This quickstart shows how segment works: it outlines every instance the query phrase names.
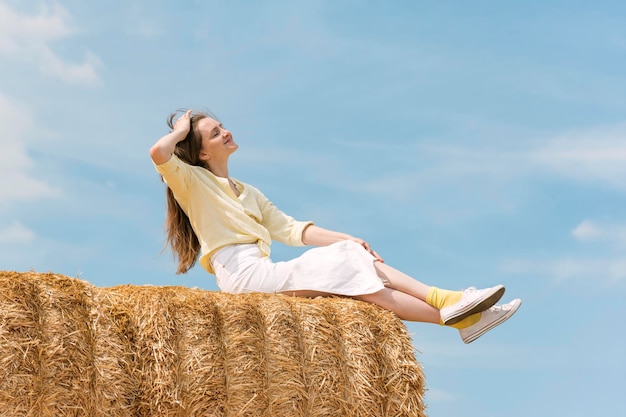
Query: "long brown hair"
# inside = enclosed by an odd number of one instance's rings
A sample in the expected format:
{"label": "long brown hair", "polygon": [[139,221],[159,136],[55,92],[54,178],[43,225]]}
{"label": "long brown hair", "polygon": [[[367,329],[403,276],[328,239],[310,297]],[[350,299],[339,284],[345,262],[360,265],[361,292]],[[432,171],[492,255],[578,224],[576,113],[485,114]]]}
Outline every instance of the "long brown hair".
{"label": "long brown hair", "polygon": [[[187,215],[176,200],[171,190],[168,186],[166,190],[167,208],[165,226],[167,237],[165,245],[169,245],[178,261],[177,274],[185,273],[195,265],[200,253],[200,244]],[[199,157],[202,145],[202,136],[197,130],[197,123],[202,119],[208,117],[218,120],[211,112],[199,112],[193,111],[190,120],[190,129],[185,139],[177,143],[174,154],[184,162],[191,165],[208,168]],[[186,110],[181,109],[169,115],[167,122],[168,126],[172,129],[178,114]]]}

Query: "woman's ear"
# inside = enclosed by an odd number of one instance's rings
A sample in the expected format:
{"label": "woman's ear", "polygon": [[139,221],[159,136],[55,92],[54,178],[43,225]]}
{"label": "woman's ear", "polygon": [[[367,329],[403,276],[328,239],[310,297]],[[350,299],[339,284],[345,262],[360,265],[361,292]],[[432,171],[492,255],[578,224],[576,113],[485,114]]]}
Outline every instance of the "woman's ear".
{"label": "woman's ear", "polygon": [[210,155],[203,151],[200,151],[199,155],[199,159],[202,161],[207,162],[210,160]]}

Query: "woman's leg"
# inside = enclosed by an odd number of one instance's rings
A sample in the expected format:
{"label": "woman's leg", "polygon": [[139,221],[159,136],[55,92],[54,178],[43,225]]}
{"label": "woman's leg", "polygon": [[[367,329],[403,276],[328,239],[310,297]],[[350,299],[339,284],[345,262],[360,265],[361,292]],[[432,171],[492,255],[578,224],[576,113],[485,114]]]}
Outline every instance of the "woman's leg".
{"label": "woman's leg", "polygon": [[374,265],[378,275],[383,281],[387,287],[392,288],[413,296],[423,301],[427,301],[428,294],[431,289],[431,286],[425,284],[384,263],[375,260]]}
{"label": "woman's leg", "polygon": [[386,287],[402,292],[421,300],[438,311],[440,318],[439,323],[453,326],[459,328],[464,328],[476,323],[480,317],[479,313],[493,306],[502,296],[504,292],[504,287],[500,285],[482,290],[472,288],[462,291],[451,291],[427,285],[386,264],[376,261],[374,265],[378,275],[385,283]]}
{"label": "woman's leg", "polygon": [[[440,317],[439,310],[427,304],[426,302],[401,291],[391,288],[385,288],[375,293],[349,297],[359,300],[375,304],[393,312],[400,318],[404,320],[420,322],[436,323],[440,323]],[[298,291],[288,291],[279,293],[284,295],[311,298],[319,296],[333,296],[334,294],[310,290],[300,290]]]}
{"label": "woman's leg", "polygon": [[[487,332],[510,318],[517,310],[521,304],[521,300],[517,299],[510,303],[489,308],[494,303],[501,297],[504,290],[504,286],[497,286],[490,289],[463,291],[449,291],[426,285],[394,268],[380,262],[375,262],[374,266],[378,275],[385,283],[385,288],[375,293],[356,296],[352,298],[372,303],[393,312],[402,320],[444,324],[442,317],[444,310],[452,319],[445,324],[457,328],[464,343],[470,343]],[[309,290],[289,291],[280,294],[303,297],[332,296],[336,294]],[[483,314],[479,312],[489,309]]]}
{"label": "woman's leg", "polygon": [[372,303],[380,306],[395,313],[400,319],[409,321],[420,322],[424,322],[438,324],[440,323],[440,314],[439,310],[422,300],[404,292],[391,288],[386,288],[375,293],[353,297],[356,299]]}
{"label": "woman's leg", "polygon": [[[374,261],[375,272],[385,284],[385,288],[375,293],[359,295],[352,298],[374,303],[397,314],[403,320],[445,324],[460,328],[464,328],[477,322],[481,316],[476,314],[487,309],[497,302],[504,291],[504,287],[500,286],[484,290],[460,291],[450,291],[427,285],[392,267],[379,261]],[[336,295],[312,290],[281,292],[286,295],[304,297],[329,296]]]}

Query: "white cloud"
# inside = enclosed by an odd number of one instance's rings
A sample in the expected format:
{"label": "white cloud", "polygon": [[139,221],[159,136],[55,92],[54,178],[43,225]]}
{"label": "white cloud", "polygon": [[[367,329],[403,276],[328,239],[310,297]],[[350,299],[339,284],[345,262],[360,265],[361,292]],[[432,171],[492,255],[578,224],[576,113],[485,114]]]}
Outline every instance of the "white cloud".
{"label": "white cloud", "polygon": [[610,286],[626,284],[626,258],[621,250],[626,246],[626,225],[588,220],[584,220],[571,231],[571,235],[577,240],[582,243],[598,242],[614,246],[619,252],[617,256],[606,255],[602,257],[578,257],[572,256],[560,257],[548,260],[517,259],[506,262],[503,266],[504,272],[519,275],[533,275],[548,278],[558,283],[569,282],[595,282]]}
{"label": "white cloud", "polygon": [[26,109],[4,97],[0,92],[0,146],[2,150],[0,154],[0,206],[18,200],[32,200],[57,196],[59,191],[41,179],[37,178],[32,172],[34,167],[34,162],[28,154],[23,141],[26,132],[32,125],[31,117]]}
{"label": "white cloud", "polygon": [[589,220],[584,220],[572,230],[572,236],[582,242],[603,242],[616,245],[620,247],[626,246],[626,225],[622,224],[601,222]]}
{"label": "white cloud", "polygon": [[626,283],[626,257],[608,258],[586,258],[564,257],[551,260],[512,260],[505,263],[502,268],[504,272],[519,275],[534,275],[551,279],[558,283],[569,282],[577,282],[584,283],[589,282],[602,283],[608,286],[612,286]]}
{"label": "white cloud", "polygon": [[53,4],[51,8],[44,7],[40,10],[40,14],[36,16],[23,15],[12,9],[3,2],[0,2],[0,51],[6,54],[13,55],[22,53],[23,49],[29,49],[42,44],[71,35],[72,31],[66,22],[68,16],[66,11],[57,4]]}
{"label": "white cloud", "polygon": [[42,48],[39,62],[40,72],[51,77],[60,79],[69,84],[93,84],[99,82],[99,77],[97,73],[96,68],[100,66],[100,61],[97,56],[91,53],[87,53],[86,61],[80,64],[75,64],[64,61],[48,48]]}
{"label": "white cloud", "polygon": [[[545,177],[562,178],[582,184],[596,184],[626,192],[626,123],[578,131],[566,132],[547,138],[517,139],[503,144],[500,137],[485,138],[482,142],[484,146],[477,148],[468,148],[450,145],[421,146],[404,154],[412,161],[413,174],[406,175],[407,180],[403,187],[416,183],[416,175],[428,182],[461,184],[463,188],[497,183],[504,184],[522,178]],[[415,172],[415,154],[424,162],[422,167]],[[382,182],[389,182],[383,178]]]}
{"label": "white cloud", "polygon": [[535,162],[557,174],[579,181],[593,181],[603,183],[619,189],[626,191],[626,125],[621,124],[613,126],[604,127],[578,132],[565,133],[551,140],[543,147],[530,151],[529,156],[530,160]]}
{"label": "white cloud", "polygon": [[[288,146],[242,150],[234,160],[245,165],[259,165],[259,158],[264,158],[264,166],[275,166],[279,169],[290,169],[289,164],[298,165],[303,180],[333,189],[369,196],[378,201],[394,201],[406,206],[408,201],[419,201],[420,210],[432,220],[442,224],[448,224],[494,213],[512,213],[532,195],[529,190],[539,189],[545,181],[565,181],[581,187],[595,187],[621,193],[626,191],[626,125],[615,125],[574,132],[565,132],[545,138],[537,136],[531,139],[513,137],[504,141],[497,133],[488,133],[472,148],[449,141],[416,141],[390,144],[372,141],[339,142],[341,151],[354,149],[355,157],[339,159],[340,153],[310,151],[302,153]],[[371,163],[379,162],[370,155],[387,160],[392,169],[382,170],[370,170]],[[616,234],[611,237],[613,243],[626,242],[626,238]]]}
{"label": "white cloud", "polygon": [[0,244],[6,244],[13,245],[26,244],[32,242],[35,238],[35,233],[18,222],[14,221],[11,225],[4,229],[0,229]]}
{"label": "white cloud", "polygon": [[94,54],[88,52],[83,63],[73,63],[65,60],[54,51],[51,44],[75,33],[75,29],[69,23],[70,17],[68,12],[57,3],[53,3],[49,6],[42,6],[37,15],[22,14],[0,0],[0,53],[16,61],[22,62],[28,65],[36,65],[44,75],[59,79],[69,84],[93,84],[99,82],[97,71],[100,61]]}

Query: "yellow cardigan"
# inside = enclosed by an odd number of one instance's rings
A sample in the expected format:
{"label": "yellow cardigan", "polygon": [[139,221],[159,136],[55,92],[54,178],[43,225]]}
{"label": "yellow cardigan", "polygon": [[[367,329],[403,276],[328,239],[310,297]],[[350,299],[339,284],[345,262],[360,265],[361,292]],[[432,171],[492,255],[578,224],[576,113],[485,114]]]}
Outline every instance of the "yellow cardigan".
{"label": "yellow cardigan", "polygon": [[245,243],[257,243],[264,256],[270,256],[270,247],[272,240],[293,246],[303,246],[302,235],[304,228],[313,223],[297,221],[276,208],[256,187],[232,179],[240,192],[239,198],[234,194],[227,179],[216,176],[206,168],[189,165],[180,160],[175,154],[167,162],[155,167],[173,193],[175,198],[188,217],[201,246],[200,265],[210,273],[214,273],[209,257],[218,249],[227,245]]}

